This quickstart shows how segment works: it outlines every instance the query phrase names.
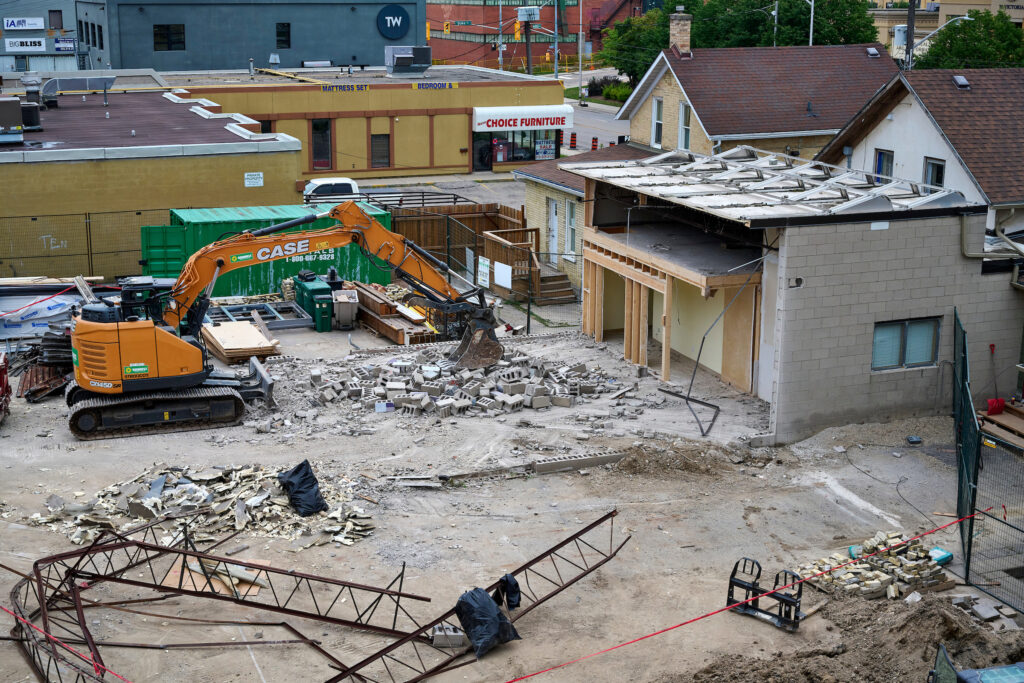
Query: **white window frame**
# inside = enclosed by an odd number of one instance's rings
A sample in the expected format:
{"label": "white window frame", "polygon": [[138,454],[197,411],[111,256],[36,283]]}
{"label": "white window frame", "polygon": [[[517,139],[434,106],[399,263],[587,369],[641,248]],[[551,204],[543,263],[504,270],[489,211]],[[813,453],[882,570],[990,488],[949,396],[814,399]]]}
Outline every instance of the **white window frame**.
{"label": "white window frame", "polygon": [[575,263],[576,262],[575,251],[577,224],[576,200],[572,198],[565,199],[566,204],[565,219],[565,253],[562,255],[564,260]]}
{"label": "white window frame", "polygon": [[[659,97],[654,97],[652,103],[651,136],[651,146],[658,149],[662,149],[662,144],[664,133],[663,117],[664,118],[663,98]],[[658,117],[659,104],[661,107],[661,118]]]}
{"label": "white window frame", "polygon": [[[682,100],[679,104],[679,112],[677,138],[677,149],[682,150],[690,150],[690,140],[692,124],[692,108],[688,102]],[[691,124],[690,126],[685,125],[687,110],[690,114]]]}
{"label": "white window frame", "polygon": [[[925,156],[924,161],[923,174],[922,179],[924,183],[935,185],[939,187],[943,187],[945,182],[945,177],[946,163],[944,159],[929,157]],[[930,181],[928,177],[928,171],[931,164],[942,168],[942,173],[943,177],[942,182],[937,184]]]}

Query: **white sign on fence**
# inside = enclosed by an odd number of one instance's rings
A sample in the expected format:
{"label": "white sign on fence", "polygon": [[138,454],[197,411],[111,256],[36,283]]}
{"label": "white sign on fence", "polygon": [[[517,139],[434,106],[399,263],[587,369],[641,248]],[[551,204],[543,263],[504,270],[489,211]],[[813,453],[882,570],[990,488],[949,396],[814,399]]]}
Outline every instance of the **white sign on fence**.
{"label": "white sign on fence", "polygon": [[244,175],[244,187],[264,187],[264,178],[262,172],[246,172]]}
{"label": "white sign on fence", "polygon": [[500,262],[494,262],[494,283],[497,285],[511,290],[512,286],[512,270],[511,266]]}
{"label": "white sign on fence", "polygon": [[478,286],[486,288],[489,287],[490,264],[490,260],[481,256],[478,259],[478,264],[476,276],[476,282]]}

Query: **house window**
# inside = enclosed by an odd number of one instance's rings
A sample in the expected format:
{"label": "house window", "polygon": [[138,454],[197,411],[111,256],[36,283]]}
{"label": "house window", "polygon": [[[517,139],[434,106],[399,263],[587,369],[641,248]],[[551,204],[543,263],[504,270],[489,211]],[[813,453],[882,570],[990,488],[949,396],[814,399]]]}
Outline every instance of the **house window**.
{"label": "house window", "polygon": [[153,29],[154,51],[181,51],[185,50],[185,29],[184,24],[154,24]]}
{"label": "house window", "polygon": [[566,221],[565,252],[563,256],[564,260],[572,262],[576,261],[575,253],[576,249],[576,203],[575,199],[566,199]]}
{"label": "house window", "polygon": [[660,98],[655,98],[653,103],[652,112],[652,120],[651,145],[656,148],[661,148],[662,141],[663,119],[663,100]]}
{"label": "house window", "polygon": [[96,24],[90,22],[89,26],[90,28],[91,40],[91,45],[98,46]]}
{"label": "house window", "polygon": [[871,370],[882,370],[935,365],[937,358],[939,324],[939,318],[925,318],[920,319],[875,323],[872,354]]}
{"label": "house window", "polygon": [[939,159],[924,157],[924,167],[923,180],[926,184],[941,187],[944,185],[944,180],[945,162]]}
{"label": "house window", "polygon": [[[887,150],[875,149],[875,162],[874,167],[875,173],[879,176],[886,176],[891,177],[893,173],[893,169],[894,155],[893,151]],[[876,182],[881,182],[886,179],[880,177],[876,177]]]}
{"label": "house window", "polygon": [[277,49],[291,49],[291,23],[276,23],[276,45]]}
{"label": "house window", "polygon": [[84,25],[82,21],[78,19],[78,33],[83,44],[89,45],[88,34],[84,29]]}
{"label": "house window", "polygon": [[63,15],[62,10],[49,10],[48,12],[50,29],[63,29]]}
{"label": "house window", "polygon": [[376,134],[371,136],[371,168],[388,168],[391,166],[390,153],[390,134]]}
{"label": "house window", "polygon": [[680,102],[678,141],[677,148],[686,150],[690,150],[690,132],[691,108],[689,104],[685,102]]}
{"label": "house window", "polygon": [[331,169],[332,164],[331,124],[330,119],[313,119],[311,123],[312,153],[312,168],[316,170]]}
{"label": "house window", "polygon": [[97,26],[98,40],[98,47],[100,50],[104,49],[103,29],[101,24]]}

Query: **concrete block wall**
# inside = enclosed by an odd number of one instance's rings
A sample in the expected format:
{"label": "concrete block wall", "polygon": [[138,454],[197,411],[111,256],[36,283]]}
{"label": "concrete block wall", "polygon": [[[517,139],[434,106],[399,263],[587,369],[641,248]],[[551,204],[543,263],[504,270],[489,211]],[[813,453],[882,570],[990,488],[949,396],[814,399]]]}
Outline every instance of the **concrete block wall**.
{"label": "concrete block wall", "polygon": [[[771,422],[776,444],[802,439],[825,427],[863,421],[885,421],[909,416],[947,414],[950,410],[954,317],[956,307],[968,333],[972,386],[975,397],[991,396],[993,366],[1003,391],[1015,386],[1024,317],[1024,293],[1011,288],[1009,273],[981,274],[981,260],[963,258],[960,248],[960,217],[891,221],[885,230],[872,230],[869,223],[799,227],[784,229],[780,240],[775,362]],[[940,317],[938,361],[934,366],[880,371],[871,371],[874,323],[923,317]],[[970,251],[981,251],[985,216],[966,216]],[[994,358],[989,354],[989,343],[997,345]]]}

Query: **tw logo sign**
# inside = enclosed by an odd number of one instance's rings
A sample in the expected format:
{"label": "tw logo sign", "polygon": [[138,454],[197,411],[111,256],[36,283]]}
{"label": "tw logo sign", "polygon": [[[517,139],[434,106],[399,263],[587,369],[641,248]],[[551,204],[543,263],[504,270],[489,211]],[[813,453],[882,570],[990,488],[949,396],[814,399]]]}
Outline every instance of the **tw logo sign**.
{"label": "tw logo sign", "polygon": [[397,40],[405,37],[409,30],[411,23],[409,14],[403,6],[398,4],[391,4],[385,6],[378,12],[376,20],[378,31],[385,39],[392,40]]}

